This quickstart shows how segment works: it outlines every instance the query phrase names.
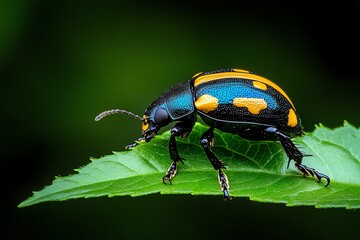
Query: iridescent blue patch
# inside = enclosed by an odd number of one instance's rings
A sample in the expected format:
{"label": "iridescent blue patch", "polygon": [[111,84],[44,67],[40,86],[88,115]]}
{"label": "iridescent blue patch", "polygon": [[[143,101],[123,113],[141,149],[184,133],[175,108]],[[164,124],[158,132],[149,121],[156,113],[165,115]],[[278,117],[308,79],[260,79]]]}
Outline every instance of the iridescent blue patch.
{"label": "iridescent blue patch", "polygon": [[208,84],[197,88],[197,97],[202,96],[200,95],[208,94],[215,97],[219,100],[219,104],[232,104],[235,98],[259,98],[265,100],[269,109],[276,109],[278,106],[277,101],[271,95],[267,93],[257,89],[250,86],[246,83],[242,82],[218,82],[215,84]]}

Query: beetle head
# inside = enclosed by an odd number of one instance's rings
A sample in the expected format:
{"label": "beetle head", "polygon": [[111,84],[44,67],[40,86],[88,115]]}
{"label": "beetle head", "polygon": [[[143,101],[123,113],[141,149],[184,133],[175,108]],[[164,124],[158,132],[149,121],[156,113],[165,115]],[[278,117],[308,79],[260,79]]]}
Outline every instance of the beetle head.
{"label": "beetle head", "polygon": [[154,138],[161,127],[168,125],[171,121],[170,115],[166,109],[165,105],[164,100],[161,96],[159,99],[157,99],[146,109],[142,119],[142,138],[147,142]]}

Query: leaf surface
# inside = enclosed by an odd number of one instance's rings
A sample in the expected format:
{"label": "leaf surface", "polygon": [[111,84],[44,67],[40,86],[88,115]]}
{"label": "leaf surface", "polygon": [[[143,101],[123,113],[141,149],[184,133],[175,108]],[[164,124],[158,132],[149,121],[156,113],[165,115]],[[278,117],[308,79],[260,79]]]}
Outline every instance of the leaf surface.
{"label": "leaf surface", "polygon": [[[261,202],[284,203],[289,206],[312,205],[319,208],[339,207],[351,209],[360,208],[360,130],[345,122],[344,126],[334,129],[329,129],[319,124],[314,131],[294,140],[302,151],[313,156],[304,158],[303,163],[327,175],[332,179],[329,187],[324,187],[325,181],[318,183],[312,178],[304,178],[295,168],[293,164],[287,169],[288,160],[282,148],[278,142],[248,141],[232,134],[215,131],[215,146],[212,148],[217,157],[228,164],[225,172],[228,177],[230,185],[230,193],[232,197],[248,197],[252,200]],[[160,135],[148,143],[142,143],[130,151],[115,152],[111,155],[92,160],[89,164],[79,169],[74,170],[78,173],[69,176],[56,178],[51,185],[46,187],[21,203],[18,207],[23,207],[47,201],[60,201],[78,198],[85,198],[105,196],[141,196],[155,193],[168,194],[222,195],[217,178],[217,172],[213,169],[202,148],[199,144],[200,135],[207,130],[206,126],[197,123],[189,136],[184,139],[178,139],[179,154],[186,159],[184,165],[180,163],[178,167],[178,172],[171,185],[163,184],[161,180],[171,163],[168,152],[169,131]]]}

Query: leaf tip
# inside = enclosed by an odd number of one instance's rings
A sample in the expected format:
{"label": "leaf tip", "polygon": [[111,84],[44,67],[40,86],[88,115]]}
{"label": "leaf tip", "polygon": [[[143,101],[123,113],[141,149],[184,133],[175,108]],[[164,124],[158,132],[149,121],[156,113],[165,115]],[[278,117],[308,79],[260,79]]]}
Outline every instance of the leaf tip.
{"label": "leaf tip", "polygon": [[343,125],[344,127],[348,127],[355,128],[354,125],[353,125],[346,120],[344,120]]}
{"label": "leaf tip", "polygon": [[23,208],[27,206],[25,203],[24,205],[24,201],[22,202],[16,206],[18,207],[16,208]]}
{"label": "leaf tip", "polygon": [[319,129],[317,128],[323,128],[326,126],[322,123],[317,123],[319,124],[315,124],[315,128]]}

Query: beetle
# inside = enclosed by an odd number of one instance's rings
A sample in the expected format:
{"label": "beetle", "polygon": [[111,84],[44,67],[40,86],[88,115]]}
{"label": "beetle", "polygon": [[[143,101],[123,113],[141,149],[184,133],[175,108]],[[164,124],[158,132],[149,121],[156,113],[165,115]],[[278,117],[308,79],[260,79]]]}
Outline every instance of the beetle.
{"label": "beetle", "polygon": [[302,164],[302,158],[309,155],[303,153],[296,147],[291,138],[303,135],[300,117],[288,95],[275,83],[264,77],[246,70],[229,68],[212,71],[202,72],[195,75],[189,80],[173,86],[150,104],[142,117],[126,110],[115,109],[100,113],[95,119],[97,121],[110,114],[128,114],[142,121],[142,136],[135,142],[126,146],[126,150],[136,146],[141,142],[148,142],[156,136],[159,129],[171,123],[176,122],[170,130],[169,151],[172,162],[170,166],[162,179],[163,183],[171,183],[177,172],[177,164],[185,160],[179,155],[175,137],[185,137],[189,135],[197,119],[197,114],[210,128],[201,136],[200,143],[204,150],[206,155],[213,167],[218,173],[218,180],[225,200],[230,199],[229,188],[229,181],[224,171],[226,165],[223,161],[218,159],[211,149],[214,141],[214,129],[229,133],[236,134],[245,139],[254,140],[279,141],[289,159],[288,166],[293,159],[296,168],[304,176],[314,177],[320,183],[322,178],[327,180],[325,187],[329,185],[330,180],[328,176]]}

